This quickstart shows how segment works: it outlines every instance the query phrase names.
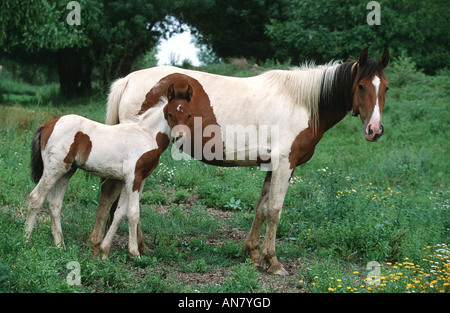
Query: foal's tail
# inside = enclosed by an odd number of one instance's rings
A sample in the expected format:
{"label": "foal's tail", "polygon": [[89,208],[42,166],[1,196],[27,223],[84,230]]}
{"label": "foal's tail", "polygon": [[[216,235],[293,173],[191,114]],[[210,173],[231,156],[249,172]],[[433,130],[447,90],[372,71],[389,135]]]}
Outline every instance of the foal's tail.
{"label": "foal's tail", "polygon": [[128,83],[128,77],[118,79],[112,83],[108,97],[107,106],[107,110],[106,114],[105,123],[109,125],[114,125],[119,123],[119,105],[124,91]]}
{"label": "foal's tail", "polygon": [[34,134],[32,141],[31,154],[31,176],[34,182],[38,183],[43,174],[44,166],[41,151],[41,146],[40,144],[41,134],[46,125],[42,125],[37,128],[37,129]]}

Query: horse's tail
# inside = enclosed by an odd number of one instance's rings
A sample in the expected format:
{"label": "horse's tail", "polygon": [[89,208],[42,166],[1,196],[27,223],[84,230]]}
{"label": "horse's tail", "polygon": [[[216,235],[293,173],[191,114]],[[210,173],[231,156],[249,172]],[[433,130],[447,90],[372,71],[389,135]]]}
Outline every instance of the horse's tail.
{"label": "horse's tail", "polygon": [[41,144],[40,146],[41,134],[46,125],[42,125],[37,128],[37,129],[34,134],[32,141],[31,154],[31,176],[34,182],[37,184],[42,176],[44,168],[44,165],[41,152]]}
{"label": "horse's tail", "polygon": [[107,110],[106,114],[105,123],[109,125],[114,125],[119,123],[119,105],[124,91],[128,83],[128,79],[126,76],[125,78],[121,78],[112,83],[108,97],[107,106]]}

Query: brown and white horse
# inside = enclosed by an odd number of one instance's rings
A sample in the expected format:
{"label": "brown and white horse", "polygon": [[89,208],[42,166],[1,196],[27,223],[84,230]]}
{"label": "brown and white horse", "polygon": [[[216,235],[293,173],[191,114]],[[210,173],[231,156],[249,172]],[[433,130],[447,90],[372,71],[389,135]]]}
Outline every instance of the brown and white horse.
{"label": "brown and white horse", "polygon": [[[260,197],[255,209],[255,218],[244,248],[256,266],[268,265],[268,273],[288,274],[276,257],[275,249],[277,228],[288,184],[295,168],[312,158],[315,147],[325,132],[341,120],[352,110],[354,116],[360,115],[364,128],[366,141],[377,141],[383,134],[384,130],[381,120],[388,83],[383,71],[389,62],[389,54],[386,49],[379,60],[369,58],[367,47],[361,53],[358,61],[334,62],[321,66],[309,65],[288,71],[274,70],[254,77],[244,78],[227,77],[172,67],[158,67],[134,72],[113,83],[109,97],[106,123],[112,124],[129,122],[158,103],[159,99],[173,83],[182,83],[192,87],[193,92],[189,106],[190,122],[188,122],[191,147],[190,152],[193,157],[206,163],[221,166],[249,166],[262,165],[268,162],[273,164],[266,167],[267,172]],[[102,187],[96,221],[90,239],[95,252],[102,240],[107,217],[111,206],[121,192],[114,180],[108,180]],[[245,142],[243,146],[235,145],[235,138],[228,133],[229,127],[233,130],[252,128],[270,133],[263,142],[264,147],[253,147]],[[265,220],[267,220],[266,234],[261,253],[259,249],[259,237]],[[241,154],[237,146],[246,150]]]}
{"label": "brown and white horse", "polygon": [[105,257],[108,253],[111,239],[126,214],[129,220],[129,251],[134,256],[139,256],[138,240],[139,208],[139,199],[145,180],[157,166],[161,154],[167,147],[169,143],[169,129],[163,115],[163,106],[166,102],[162,102],[143,114],[136,123],[119,124],[114,126],[101,124],[77,115],[66,115],[39,126],[34,135],[32,142],[32,176],[37,185],[30,194],[28,204],[29,210],[25,226],[27,241],[30,240],[38,212],[47,196],[52,222],[52,231],[56,246],[64,246],[60,215],[64,195],[70,179],[78,168],[103,178],[116,180],[119,188],[123,189],[120,199],[118,208],[115,213],[114,220],[102,246]]}

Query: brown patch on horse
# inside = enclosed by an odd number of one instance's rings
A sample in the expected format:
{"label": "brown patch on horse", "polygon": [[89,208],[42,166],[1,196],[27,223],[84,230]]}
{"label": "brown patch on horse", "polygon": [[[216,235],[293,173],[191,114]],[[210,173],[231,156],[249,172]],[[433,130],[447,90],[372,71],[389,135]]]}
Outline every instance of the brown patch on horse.
{"label": "brown patch on horse", "polygon": [[160,156],[169,144],[170,140],[166,134],[159,132],[156,137],[158,148],[149,151],[145,153],[137,160],[135,168],[135,176],[132,191],[139,191],[142,181],[148,177],[151,174],[158,164]]}
{"label": "brown patch on horse", "polygon": [[67,165],[65,167],[70,168],[75,161],[76,165],[80,167],[85,164],[90,154],[92,147],[92,143],[89,136],[80,131],[74,135],[74,141],[71,145],[69,151],[67,155],[63,160]]}
{"label": "brown patch on horse", "polygon": [[[161,97],[167,95],[167,91],[170,85],[178,81],[188,79],[197,82],[196,86],[198,85],[202,86],[194,79],[186,75],[179,73],[175,73],[166,76],[153,86],[151,90],[146,94],[145,99],[141,105],[141,108],[137,115],[143,114],[144,112],[153,107],[159,102]],[[202,91],[204,89],[201,87]]]}
{"label": "brown patch on horse", "polygon": [[[207,160],[203,155],[203,149],[206,144],[214,137],[214,153],[219,145],[218,137],[222,146],[220,146],[224,154],[225,149],[221,137],[221,133],[212,132],[210,136],[205,136],[205,128],[210,125],[217,125],[217,129],[220,129],[213,111],[209,97],[202,86],[199,81],[187,75],[179,73],[174,73],[162,78],[146,96],[146,101],[142,104],[140,113],[148,109],[148,105],[154,106],[158,102],[160,97],[165,94],[173,83],[175,95],[185,97],[186,91],[190,85],[193,93],[189,95],[189,110],[191,117],[188,126],[190,130],[191,138],[189,139],[191,144],[191,156],[205,163],[215,165],[223,165],[223,161],[215,159],[211,160]],[[199,139],[201,137],[202,150],[196,152],[194,144],[198,142],[194,140],[196,132]],[[196,117],[202,117],[201,129],[194,129],[194,122]],[[157,89],[158,94],[155,93]],[[199,137],[198,132],[201,134]]]}
{"label": "brown patch on horse", "polygon": [[60,118],[59,116],[58,118],[57,118],[42,125],[38,128],[43,128],[43,129],[40,136],[40,146],[41,150],[44,150],[51,135],[53,131],[55,124],[57,123]]}
{"label": "brown patch on horse", "polygon": [[320,140],[323,134],[323,131],[319,129],[318,131],[313,131],[313,128],[310,126],[298,134],[291,146],[291,151],[289,157],[290,169],[294,170],[296,166],[306,163],[313,155],[317,144]]}

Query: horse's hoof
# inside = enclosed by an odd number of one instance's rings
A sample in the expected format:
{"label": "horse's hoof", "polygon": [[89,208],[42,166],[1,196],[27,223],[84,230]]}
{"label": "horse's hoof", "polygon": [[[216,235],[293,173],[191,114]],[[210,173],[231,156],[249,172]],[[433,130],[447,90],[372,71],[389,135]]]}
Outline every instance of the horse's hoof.
{"label": "horse's hoof", "polygon": [[139,259],[140,259],[140,254],[138,250],[129,250],[129,254],[133,257]]}
{"label": "horse's hoof", "polygon": [[281,276],[289,276],[289,274],[284,268],[280,268],[282,269],[279,269],[272,273],[273,274]]}
{"label": "horse's hoof", "polygon": [[279,265],[277,266],[272,266],[266,271],[270,274],[272,274],[282,276],[287,276],[290,274],[282,267],[284,266]]}

